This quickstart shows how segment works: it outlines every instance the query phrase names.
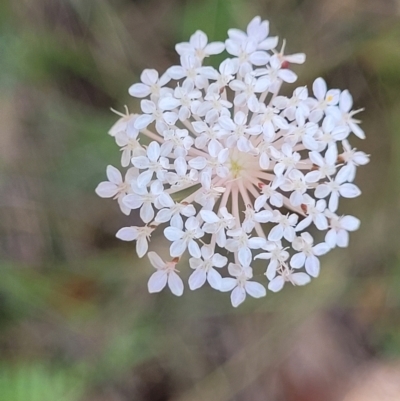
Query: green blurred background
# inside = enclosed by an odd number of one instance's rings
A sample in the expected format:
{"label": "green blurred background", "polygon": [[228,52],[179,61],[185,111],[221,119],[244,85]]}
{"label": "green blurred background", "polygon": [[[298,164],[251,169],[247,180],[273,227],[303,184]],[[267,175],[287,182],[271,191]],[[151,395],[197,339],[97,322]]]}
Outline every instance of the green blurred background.
{"label": "green blurred background", "polygon": [[[337,401],[400,400],[400,180],[400,1],[392,0],[42,0],[0,1],[0,401]],[[197,28],[206,32],[211,40],[225,40],[228,27],[244,28],[256,14],[270,20],[272,34],[288,39],[287,52],[306,52],[307,63],[295,69],[299,76],[298,85],[311,85],[315,77],[324,76],[330,87],[348,88],[354,97],[356,108],[366,107],[361,117],[367,138],[364,142],[353,137],[353,145],[371,155],[371,164],[359,169],[357,180],[364,196],[344,204],[343,210],[362,219],[361,229],[352,235],[349,249],[333,251],[323,259],[321,277],[306,287],[288,287],[261,300],[249,300],[236,311],[230,306],[228,296],[207,290],[186,293],[180,300],[167,292],[149,296],[145,285],[152,271],[147,260],[137,260],[133,244],[116,240],[115,231],[138,221],[137,215],[126,217],[119,212],[117,203],[96,197],[94,189],[105,177],[106,164],[119,165],[119,151],[107,131],[117,118],[108,108],[122,109],[126,103],[133,111],[139,104],[126,93],[145,67],[162,71],[179,61],[173,44],[186,40]]]}

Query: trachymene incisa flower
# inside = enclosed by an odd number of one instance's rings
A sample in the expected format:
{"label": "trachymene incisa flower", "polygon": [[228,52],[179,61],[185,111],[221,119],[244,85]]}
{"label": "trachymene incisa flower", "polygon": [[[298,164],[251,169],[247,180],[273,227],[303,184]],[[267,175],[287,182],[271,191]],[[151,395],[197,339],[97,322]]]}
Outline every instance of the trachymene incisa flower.
{"label": "trachymene incisa flower", "polygon": [[[124,214],[138,208],[144,226],[120,228],[116,237],[126,241],[136,241],[137,256],[142,257],[153,247],[150,234],[159,229],[170,243],[170,255],[164,261],[153,251],[148,253],[151,264],[157,269],[148,282],[149,292],[158,292],[168,284],[173,294],[180,296],[185,289],[178,269],[192,267],[188,288],[195,290],[207,282],[214,290],[231,291],[232,306],[238,306],[247,296],[262,297],[267,293],[259,282],[262,273],[253,271],[254,259],[266,260],[264,270],[270,291],[280,291],[285,283],[303,286],[319,275],[320,265],[318,257],[337,246],[343,247],[348,245],[348,232],[358,229],[359,220],[352,216],[337,214],[341,197],[352,198],[360,195],[360,189],[353,183],[357,166],[368,164],[369,158],[365,153],[352,149],[348,140],[354,135],[364,139],[364,133],[353,116],[360,110],[352,111],[353,100],[348,90],[328,89],[322,77],[314,80],[311,94],[306,86],[295,88],[291,97],[278,95],[281,84],[296,82],[297,76],[292,70],[292,64],[301,64],[306,60],[303,53],[284,55],[285,44],[278,50],[278,37],[269,37],[269,23],[256,16],[244,32],[230,28],[227,41],[209,43],[205,33],[196,30],[189,42],[176,45],[181,64],[170,67],[162,76],[154,69],[145,69],[141,75],[141,83],[135,83],[128,89],[131,96],[141,99],[141,113],[125,113],[109,131],[122,151],[121,165],[128,169],[125,180],[115,167],[107,166],[108,182],[100,183],[96,190],[99,196],[117,199]],[[206,58],[224,51],[231,55],[216,68],[202,65]],[[325,239],[316,244],[309,231],[325,232]],[[184,263],[179,263],[185,253],[189,254]],[[140,142],[143,136],[147,137],[147,146]]]}

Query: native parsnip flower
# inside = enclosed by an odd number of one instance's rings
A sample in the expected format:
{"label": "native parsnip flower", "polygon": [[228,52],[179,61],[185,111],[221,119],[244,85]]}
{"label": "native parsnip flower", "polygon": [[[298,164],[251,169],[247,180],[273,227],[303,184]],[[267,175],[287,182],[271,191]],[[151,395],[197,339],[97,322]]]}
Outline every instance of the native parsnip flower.
{"label": "native parsnip flower", "polygon": [[[231,303],[236,307],[249,295],[256,298],[266,295],[266,287],[257,281],[264,275],[268,281],[268,289],[273,292],[281,291],[285,283],[304,285],[320,274],[320,257],[333,248],[348,246],[350,232],[358,229],[360,222],[356,217],[338,214],[342,198],[354,198],[362,193],[354,183],[357,167],[369,163],[369,156],[351,147],[350,142],[353,135],[363,139],[365,135],[354,116],[361,110],[352,110],[353,100],[348,90],[330,89],[323,78],[316,78],[311,89],[304,86],[292,88],[290,96],[282,96],[278,93],[283,83],[294,83],[298,77],[291,67],[306,62],[304,53],[285,54],[286,41],[278,50],[279,38],[269,35],[269,23],[256,16],[243,31],[230,28],[226,42],[209,42],[205,33],[196,30],[188,42],[175,45],[181,64],[170,67],[164,74],[152,69],[143,70],[139,82],[129,88],[130,95],[141,100],[139,113],[131,114],[127,110],[109,131],[122,151],[121,164],[128,169],[124,179],[118,168],[107,166],[107,181],[100,183],[96,190],[99,196],[117,199],[122,211],[127,215],[134,209],[144,223],[141,227],[125,227],[118,230],[117,237],[125,241],[135,241],[138,257],[148,255],[151,265],[157,270],[150,278],[148,286],[150,292],[157,292],[168,286],[174,295],[183,295],[184,285],[177,268],[190,266],[189,289],[196,290],[208,282],[212,289],[231,292]],[[148,247],[157,248],[150,240],[155,231],[162,233],[169,248],[169,256],[164,260],[153,251],[148,252]],[[204,59],[226,50],[229,55],[218,67],[203,66]],[[264,271],[257,272],[256,258],[264,262]],[[316,240],[309,234],[313,230]]]}

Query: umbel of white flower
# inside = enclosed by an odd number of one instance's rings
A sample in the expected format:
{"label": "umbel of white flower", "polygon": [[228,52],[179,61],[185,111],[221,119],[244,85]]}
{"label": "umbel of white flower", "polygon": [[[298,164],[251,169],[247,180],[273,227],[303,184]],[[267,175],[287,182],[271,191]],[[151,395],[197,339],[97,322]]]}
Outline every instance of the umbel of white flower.
{"label": "umbel of white flower", "polygon": [[[143,70],[140,81],[129,88],[130,95],[141,100],[141,112],[123,114],[110,131],[121,151],[121,166],[128,169],[124,176],[113,166],[107,166],[107,181],[100,183],[95,191],[100,197],[116,199],[123,213],[129,215],[132,210],[138,210],[143,226],[121,228],[116,235],[123,241],[136,241],[136,250],[139,257],[147,255],[155,270],[148,282],[149,292],[158,292],[168,285],[173,294],[181,296],[185,288],[179,272],[190,267],[188,285],[191,291],[207,285],[216,290],[231,291],[231,304],[236,307],[249,295],[258,298],[266,295],[265,285],[272,292],[280,291],[286,283],[305,285],[320,274],[319,257],[335,247],[347,247],[349,238],[348,232],[358,229],[360,222],[356,217],[339,213],[340,198],[355,198],[361,194],[354,182],[357,167],[369,162],[366,154],[351,147],[349,140],[354,135],[363,139],[364,133],[355,117],[360,110],[352,110],[353,100],[348,90],[328,89],[322,77],[315,80],[310,91],[306,86],[295,88],[291,97],[278,95],[282,83],[293,84],[297,78],[291,65],[305,63],[304,53],[284,55],[285,41],[278,51],[278,37],[269,37],[269,23],[256,16],[244,31],[229,29],[227,41],[209,43],[205,33],[196,30],[189,42],[176,45],[181,65],[172,66],[162,75],[152,69]],[[154,230],[161,231],[170,245],[169,256],[163,259],[154,251],[148,252]],[[206,58],[225,51],[230,55],[217,68],[202,65]],[[322,234],[316,242],[308,231]],[[253,269],[255,258],[264,270]]]}

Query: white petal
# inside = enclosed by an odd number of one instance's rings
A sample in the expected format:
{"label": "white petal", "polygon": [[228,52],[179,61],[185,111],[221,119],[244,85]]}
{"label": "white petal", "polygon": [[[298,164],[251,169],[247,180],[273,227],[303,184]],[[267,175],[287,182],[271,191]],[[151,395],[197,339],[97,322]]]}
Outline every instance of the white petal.
{"label": "white petal", "polygon": [[110,165],[108,165],[107,168],[107,177],[109,181],[117,185],[122,183],[123,181],[122,176],[119,170],[114,167]]}
{"label": "white petal", "polygon": [[157,269],[163,269],[166,265],[164,261],[161,258],[156,252],[151,251],[151,252],[148,253],[148,257],[152,266],[156,268]]}
{"label": "white petal", "polygon": [[202,210],[201,209],[200,214],[202,218],[205,222],[210,224],[219,222],[220,219],[218,217],[213,211],[207,210]]}
{"label": "white petal", "polygon": [[137,186],[141,188],[145,188],[150,182],[153,176],[153,171],[152,171],[148,170],[150,171],[145,171],[140,174],[139,175],[136,182]]}
{"label": "white petal", "polygon": [[291,275],[291,278],[294,284],[300,286],[308,284],[311,280],[311,279],[306,273],[300,272],[299,273],[295,273]]}
{"label": "white petal", "polygon": [[335,181],[340,184],[345,183],[343,182],[347,181],[349,175],[349,171],[347,167],[346,169],[347,166],[343,166],[338,172],[335,178]]}
{"label": "white petal", "polygon": [[237,280],[233,278],[227,277],[229,278],[222,278],[221,282],[220,291],[223,292],[227,292],[232,290],[237,284]]}
{"label": "white petal", "polygon": [[231,298],[232,306],[236,307],[238,306],[245,300],[246,296],[246,292],[244,288],[238,286],[233,290],[231,294]]}
{"label": "white petal", "polygon": [[265,77],[263,77],[258,79],[254,88],[254,92],[258,93],[266,91],[270,85],[270,81],[269,78]]}
{"label": "white petal", "polygon": [[313,92],[316,98],[320,101],[324,100],[325,99],[325,95],[327,91],[327,86],[325,80],[322,78],[318,78],[314,81],[313,86]]}
{"label": "white petal", "polygon": [[220,268],[226,265],[228,260],[227,257],[221,255],[217,253],[212,256],[212,260],[213,266]]}
{"label": "white petal", "polygon": [[294,268],[300,268],[304,265],[305,261],[306,258],[304,253],[303,252],[299,252],[301,253],[294,254],[291,259],[290,262],[290,266]]}
{"label": "white petal", "polygon": [[306,55],[303,53],[296,53],[294,54],[285,56],[285,58],[289,63],[302,64],[304,63],[306,59]]}
{"label": "white petal", "polygon": [[241,266],[250,266],[252,259],[252,254],[249,248],[245,247],[239,250],[238,255],[239,262],[243,265]]}
{"label": "white petal", "polygon": [[181,229],[174,227],[166,227],[164,231],[164,234],[166,238],[170,241],[176,241],[182,238],[183,234],[183,232]]}
{"label": "white petal", "polygon": [[167,275],[166,271],[162,270],[154,273],[153,273],[148,282],[148,289],[150,293],[154,293],[159,292],[164,288],[167,282]]}
{"label": "white petal", "polygon": [[312,221],[312,217],[310,216],[308,216],[299,223],[298,224],[295,229],[296,232],[302,231],[310,225]]}
{"label": "white petal", "polygon": [[182,78],[186,75],[185,69],[181,66],[172,66],[167,70],[167,74],[173,79],[176,80],[178,80]]}
{"label": "white petal", "polygon": [[158,105],[161,110],[172,110],[176,108],[181,105],[181,101],[171,96],[166,96],[160,100]]}
{"label": "white petal", "polygon": [[178,274],[173,271],[168,274],[168,285],[172,293],[177,296],[181,296],[183,293],[184,287],[182,279],[178,276]]}
{"label": "white petal", "polygon": [[353,104],[353,100],[348,90],[345,90],[341,93],[340,98],[340,104],[339,102],[340,110],[343,112],[349,112],[351,109]]}
{"label": "white petal", "polygon": [[349,124],[352,131],[355,135],[361,139],[365,139],[366,136],[365,135],[364,131],[355,123],[351,123]]}
{"label": "white petal", "polygon": [[269,286],[268,284],[268,289],[273,292],[277,292],[281,290],[283,288],[285,281],[282,276],[277,276],[277,277],[270,281]]}
{"label": "white petal", "polygon": [[329,200],[328,206],[330,211],[334,212],[337,210],[339,201],[339,196],[337,192],[332,192],[332,193]]}
{"label": "white petal", "polygon": [[114,196],[118,193],[118,188],[116,184],[106,181],[105,182],[101,182],[97,187],[95,191],[97,195],[103,198],[110,198]]}
{"label": "white petal", "polygon": [[348,246],[349,240],[349,235],[347,231],[345,230],[339,230],[337,234],[337,244],[338,246],[343,248]]}
{"label": "white petal", "polygon": [[199,245],[194,240],[190,240],[188,244],[188,250],[191,256],[196,257],[194,258],[199,258],[201,257],[201,253]]}
{"label": "white petal", "polygon": [[134,127],[139,130],[146,128],[153,120],[154,122],[154,118],[152,115],[148,114],[145,114],[138,116],[136,120],[135,119]]}
{"label": "white petal", "polygon": [[206,54],[212,55],[219,54],[224,51],[225,48],[225,44],[221,42],[212,42],[205,47],[205,50]]}
{"label": "white petal", "polygon": [[247,281],[249,282],[246,282],[245,287],[246,292],[251,296],[255,298],[260,298],[266,296],[266,290],[264,286],[263,286],[259,283],[251,281]]}
{"label": "white petal", "polygon": [[139,258],[141,258],[145,255],[148,250],[148,244],[147,239],[143,236],[139,236],[137,240],[136,247],[136,252]]}
{"label": "white petal", "polygon": [[122,240],[127,241],[132,241],[137,239],[138,237],[138,231],[136,227],[123,227],[125,228],[122,228],[116,233],[116,237]]}
{"label": "white petal", "polygon": [[343,228],[348,231],[354,231],[358,229],[360,225],[360,220],[357,218],[353,216],[347,215],[349,216],[345,216],[340,219],[340,223]]}
{"label": "white petal", "polygon": [[250,55],[249,59],[252,64],[256,66],[265,66],[268,62],[270,57],[268,53],[264,51],[256,51]]}
{"label": "white petal", "polygon": [[360,189],[355,185],[353,184],[348,183],[341,185],[339,191],[341,196],[342,196],[346,198],[354,198],[360,195],[361,193]]}
{"label": "white petal", "polygon": [[319,243],[313,247],[313,250],[314,254],[318,256],[323,255],[330,251],[330,248],[328,244],[326,243]]}
{"label": "white petal", "polygon": [[142,197],[135,194],[128,194],[130,195],[126,195],[122,200],[123,204],[131,209],[137,209],[141,207],[143,203]]}
{"label": "white petal", "polygon": [[321,184],[320,186],[319,184],[315,191],[315,196],[318,198],[325,198],[331,191],[327,184]]}
{"label": "white petal", "polygon": [[211,268],[208,272],[207,276],[207,280],[212,288],[217,289],[215,290],[220,290],[222,282],[222,278],[221,276],[215,269]]}
{"label": "white petal", "polygon": [[150,86],[156,83],[158,79],[159,75],[156,69],[144,69],[142,73],[141,74],[140,78],[143,83],[149,86]]}
{"label": "white petal", "polygon": [[273,241],[277,241],[281,239],[283,235],[284,231],[283,227],[280,224],[272,228],[268,236],[268,240]]}
{"label": "white petal", "polygon": [[286,69],[281,69],[278,74],[279,78],[288,83],[293,83],[297,80],[297,76],[293,71]]}
{"label": "white petal", "polygon": [[141,98],[143,98],[147,96],[151,93],[150,87],[141,83],[135,83],[137,84],[133,84],[129,89],[129,94],[134,97]]}
{"label": "white petal", "polygon": [[249,248],[254,249],[259,249],[265,245],[266,244],[266,240],[264,238],[260,237],[251,237],[253,238],[249,238],[248,243]]}
{"label": "white petal", "polygon": [[274,279],[276,275],[276,271],[279,265],[278,261],[275,259],[273,260],[271,260],[267,267],[266,276],[270,281]]}
{"label": "white petal", "polygon": [[189,161],[189,166],[192,168],[199,170],[201,170],[205,168],[207,164],[207,161],[204,157],[200,156],[199,156],[194,158]]}
{"label": "white petal", "polygon": [[328,222],[326,216],[324,216],[321,212],[319,215],[318,213],[316,217],[315,218],[315,223],[316,227],[320,230],[326,230],[328,227]]}
{"label": "white petal", "polygon": [[140,210],[140,216],[143,222],[145,223],[149,223],[154,217],[154,210],[151,203],[147,202],[145,202]]}
{"label": "white petal", "polygon": [[319,259],[315,256],[313,255],[306,258],[305,268],[308,274],[313,277],[318,277],[320,269],[320,264]]}
{"label": "white petal", "polygon": [[188,281],[189,287],[191,290],[195,290],[201,287],[205,283],[207,276],[205,270],[201,269],[196,269],[190,276]]}
{"label": "white petal", "polygon": [[337,234],[335,230],[333,229],[332,229],[328,231],[325,237],[325,242],[330,246],[328,247],[332,248],[336,247],[337,243]]}

